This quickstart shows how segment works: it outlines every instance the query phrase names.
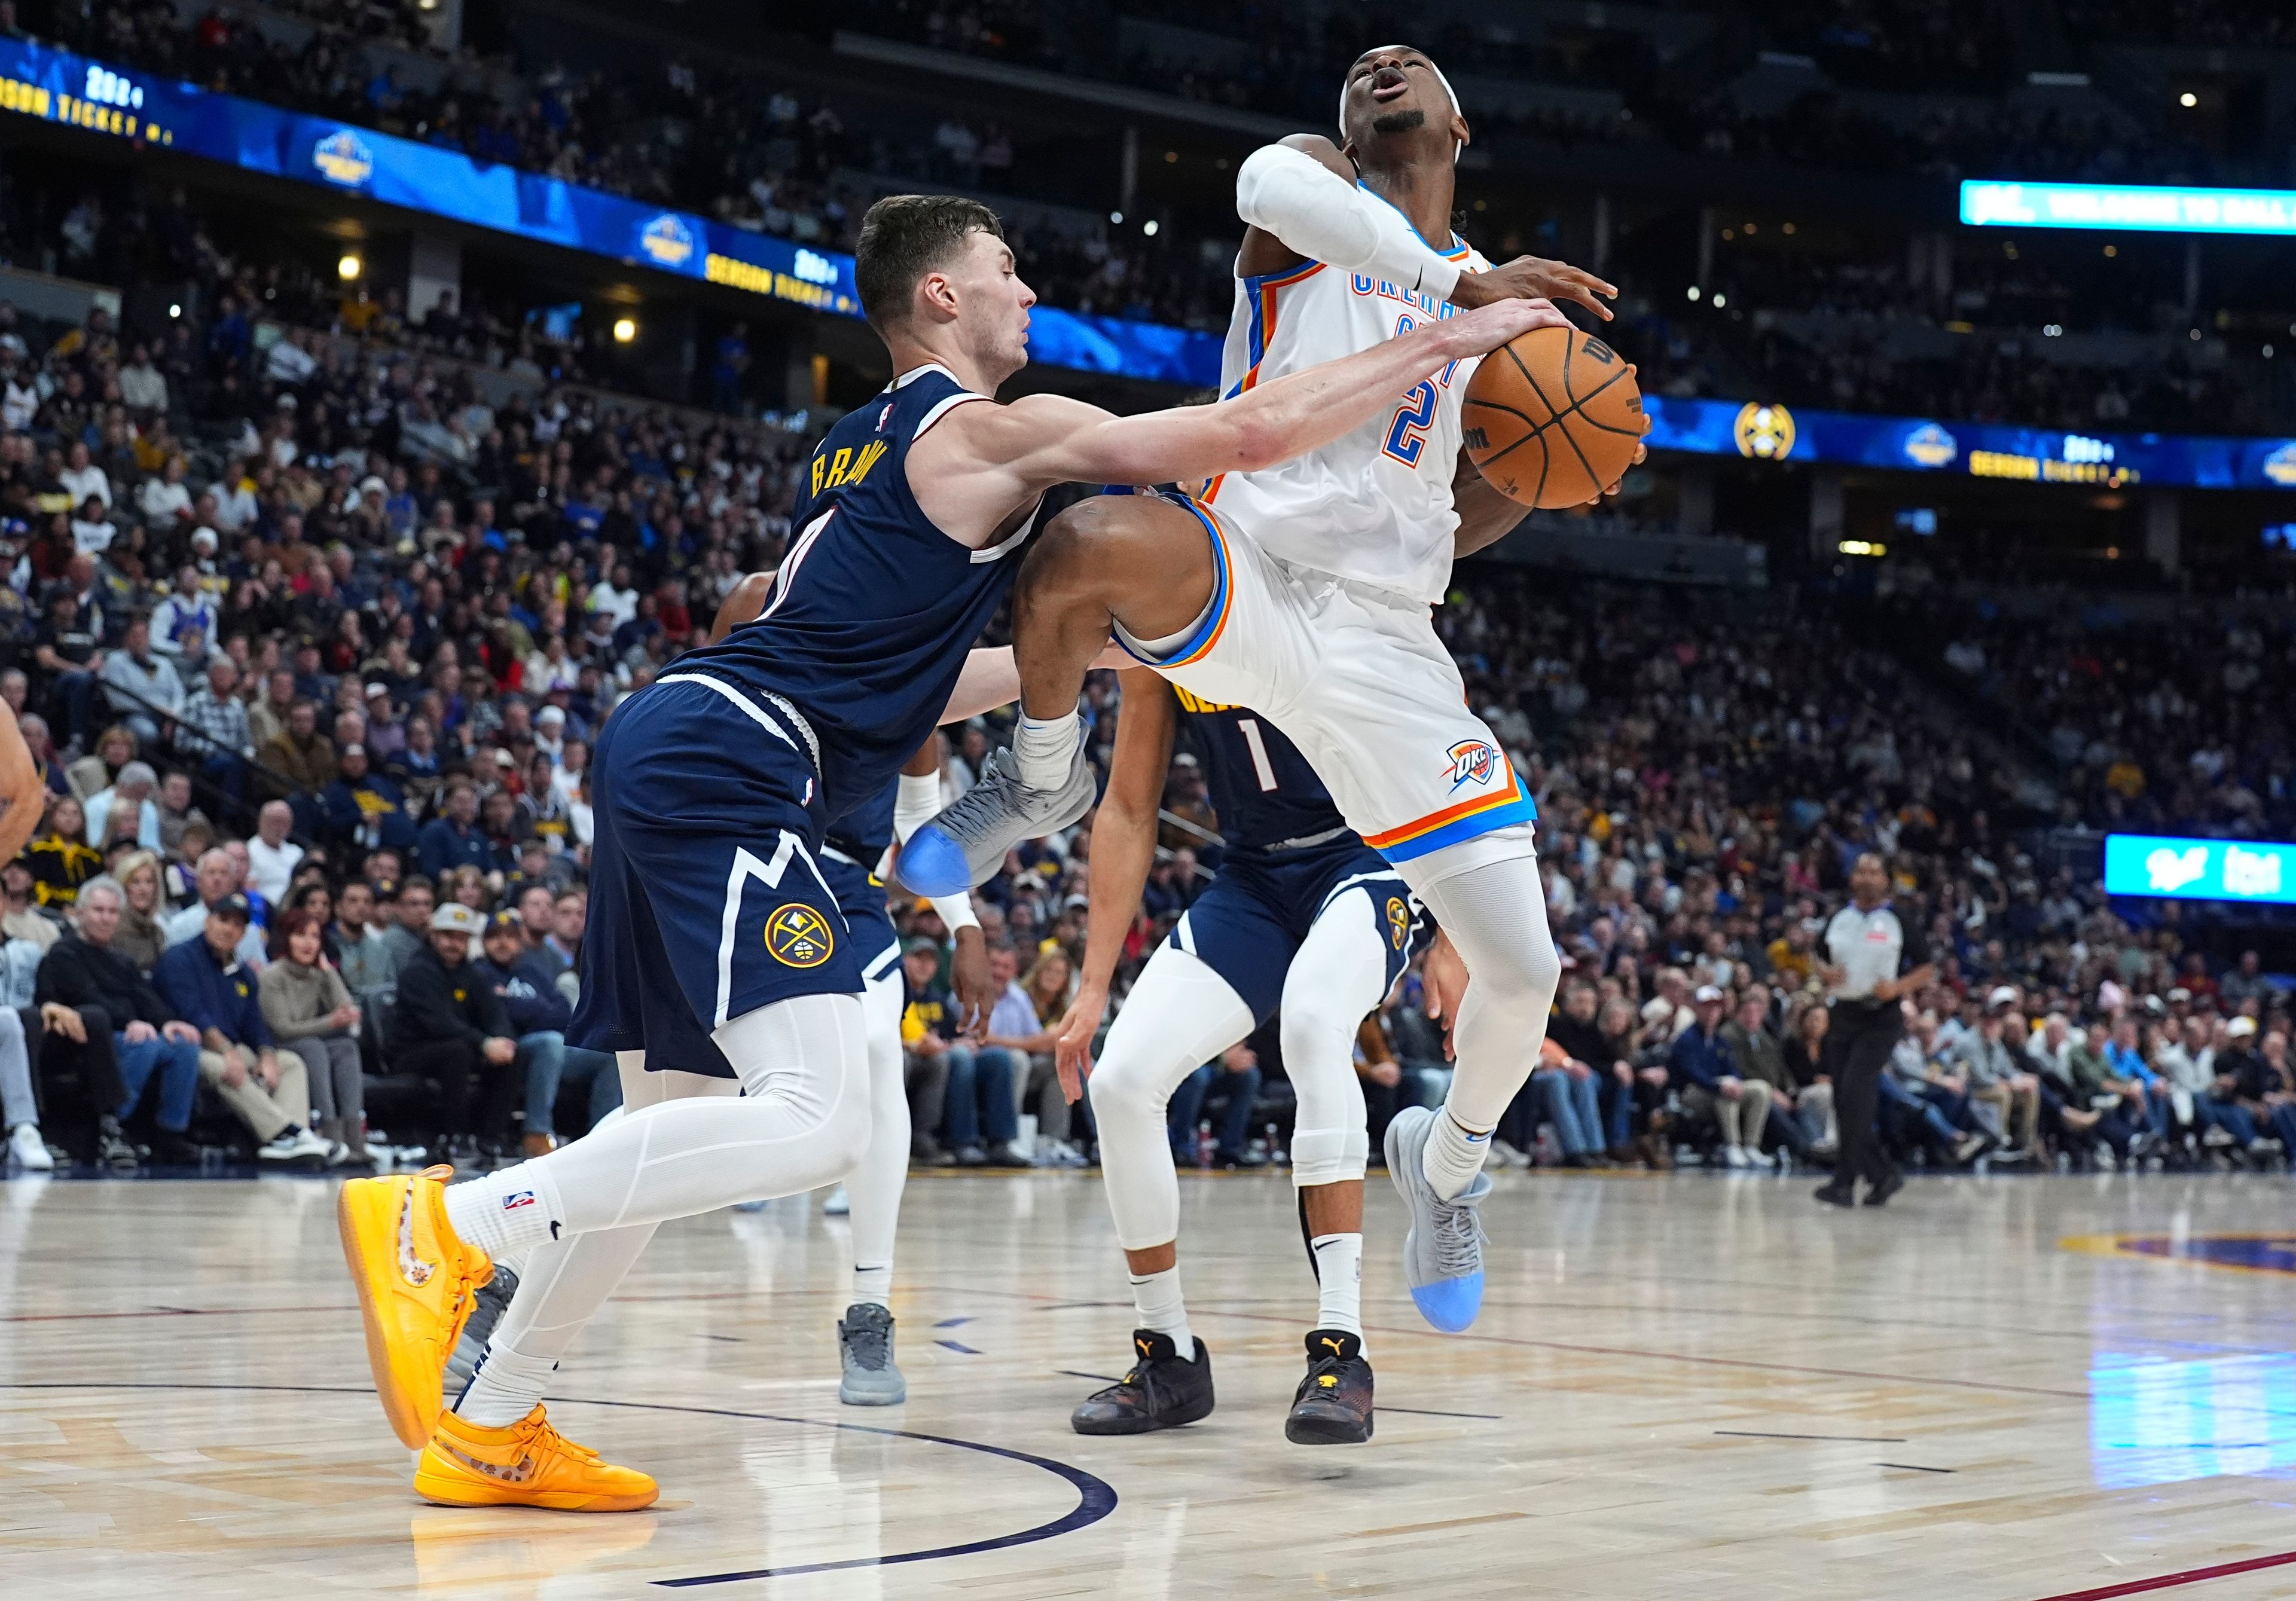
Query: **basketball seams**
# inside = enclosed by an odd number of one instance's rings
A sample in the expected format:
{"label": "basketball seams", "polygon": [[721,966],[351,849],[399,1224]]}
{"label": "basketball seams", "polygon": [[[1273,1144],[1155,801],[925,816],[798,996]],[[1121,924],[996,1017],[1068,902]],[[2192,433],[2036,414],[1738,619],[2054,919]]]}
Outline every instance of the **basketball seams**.
{"label": "basketball seams", "polygon": [[[1580,441],[1568,423],[1574,413],[1588,428],[1609,439],[1640,439],[1643,431],[1598,420],[1586,408],[1635,370],[1626,362],[1582,396],[1575,392],[1574,364],[1581,340],[1592,340],[1574,327],[1553,331],[1564,340],[1555,375],[1566,399],[1558,406],[1529,367],[1515,341],[1499,348],[1512,363],[1526,394],[1549,412],[1546,422],[1534,423],[1527,411],[1500,400],[1479,398],[1466,399],[1462,409],[1480,406],[1511,417],[1528,432],[1477,462],[1478,468],[1496,470],[1503,460],[1535,439],[1540,445],[1541,466],[1529,497],[1514,497],[1529,506],[1543,506],[1550,484],[1563,494],[1568,473],[1550,436],[1560,431],[1569,447],[1569,457],[1585,475],[1588,495],[1601,492],[1603,475],[1595,468],[1588,454],[1595,441]],[[1545,360],[1545,346],[1532,346],[1533,351]]]}

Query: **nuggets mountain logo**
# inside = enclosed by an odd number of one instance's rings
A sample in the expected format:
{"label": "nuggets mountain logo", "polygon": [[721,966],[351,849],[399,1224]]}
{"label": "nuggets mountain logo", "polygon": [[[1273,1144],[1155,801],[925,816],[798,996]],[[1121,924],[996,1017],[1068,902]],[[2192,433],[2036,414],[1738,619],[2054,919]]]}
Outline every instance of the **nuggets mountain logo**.
{"label": "nuggets mountain logo", "polygon": [[1903,454],[1908,460],[1923,468],[1937,468],[1949,464],[1958,456],[1958,443],[1949,432],[1935,423],[1925,423],[1908,433],[1902,444]]}
{"label": "nuggets mountain logo", "polygon": [[833,951],[833,934],[819,911],[800,903],[789,903],[776,909],[766,924],[765,939],[769,953],[784,965],[802,970],[817,966],[827,960]]}
{"label": "nuggets mountain logo", "polygon": [[1794,417],[1784,406],[1750,402],[1742,407],[1734,422],[1733,439],[1741,456],[1765,460],[1783,460],[1792,455],[1797,432]]}
{"label": "nuggets mountain logo", "polygon": [[2276,485],[2296,489],[2296,440],[2279,447],[2266,456],[2261,465],[2262,473]]}
{"label": "nuggets mountain logo", "polygon": [[1386,904],[1385,915],[1391,943],[1398,951],[1403,948],[1410,932],[1411,920],[1409,910],[1405,901],[1400,897],[1390,897]]}
{"label": "nuggets mountain logo", "polygon": [[374,164],[372,148],[352,130],[343,128],[316,143],[312,163],[322,177],[329,182],[348,188],[365,185],[373,174]]}
{"label": "nuggets mountain logo", "polygon": [[1455,743],[1449,750],[1451,788],[1453,792],[1470,784],[1488,783],[1500,759],[1498,753],[1487,741],[1470,740]]}

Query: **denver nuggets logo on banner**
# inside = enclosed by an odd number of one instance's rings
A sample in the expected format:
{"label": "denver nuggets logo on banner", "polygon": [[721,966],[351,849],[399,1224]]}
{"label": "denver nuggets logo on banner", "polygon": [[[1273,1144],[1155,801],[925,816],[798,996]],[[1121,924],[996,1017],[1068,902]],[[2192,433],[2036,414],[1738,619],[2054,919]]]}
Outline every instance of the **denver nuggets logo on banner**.
{"label": "denver nuggets logo on banner", "polygon": [[1949,464],[1958,456],[1958,445],[1953,435],[1935,423],[1925,423],[1910,432],[1904,440],[1902,450],[1906,457],[1917,465],[1926,468],[1938,468]]}
{"label": "denver nuggets logo on banner", "polygon": [[1489,779],[1498,762],[1498,753],[1487,741],[1469,740],[1454,744],[1447,753],[1450,763],[1449,772],[1453,792],[1470,784],[1483,784]]}
{"label": "denver nuggets logo on banner", "polygon": [[638,242],[641,252],[655,265],[674,269],[684,268],[693,258],[695,247],[693,233],[676,214],[665,213],[648,222],[641,232]]}
{"label": "denver nuggets logo on banner", "polygon": [[373,175],[374,164],[372,148],[351,129],[341,129],[316,144],[312,164],[325,180],[347,188],[365,185]]}
{"label": "denver nuggets logo on banner", "polygon": [[2261,466],[2262,473],[2276,485],[2296,489],[2296,442],[2291,442],[2277,448],[2265,458]]}
{"label": "denver nuggets logo on banner", "polygon": [[833,933],[818,910],[801,903],[788,903],[776,909],[767,922],[764,939],[770,954],[783,965],[802,969],[818,966],[833,953]]}
{"label": "denver nuggets logo on banner", "polygon": [[1394,948],[1402,950],[1409,936],[1411,926],[1411,915],[1406,903],[1400,897],[1390,897],[1386,904],[1385,914],[1390,937]]}
{"label": "denver nuggets logo on banner", "polygon": [[1734,421],[1733,431],[1734,444],[1742,456],[1767,460],[1783,460],[1792,454],[1796,436],[1796,425],[1791,412],[1781,405],[1750,403],[1742,407]]}

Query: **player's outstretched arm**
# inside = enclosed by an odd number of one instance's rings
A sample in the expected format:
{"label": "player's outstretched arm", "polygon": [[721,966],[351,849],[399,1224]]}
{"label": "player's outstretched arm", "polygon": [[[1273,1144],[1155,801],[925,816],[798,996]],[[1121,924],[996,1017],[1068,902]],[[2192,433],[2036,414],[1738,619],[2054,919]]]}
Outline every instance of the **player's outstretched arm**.
{"label": "player's outstretched arm", "polygon": [[1086,955],[1078,992],[1056,1034],[1055,1058],[1063,1093],[1073,1103],[1091,1069],[1090,1045],[1105,1013],[1110,982],[1138,908],[1144,883],[1153,859],[1160,801],[1168,769],[1177,713],[1170,686],[1151,669],[1127,669],[1119,678],[1123,694],[1108,784],[1093,820]]}
{"label": "player's outstretched arm", "polygon": [[1142,486],[1264,469],[1331,442],[1393,407],[1398,397],[1450,362],[1480,355],[1535,327],[1569,325],[1547,302],[1513,300],[1431,323],[1357,353],[1295,373],[1212,406],[1185,406],[1122,417],[1063,397],[1036,394],[1003,407],[962,406],[949,420],[967,423],[965,447],[1032,488],[1071,481]]}

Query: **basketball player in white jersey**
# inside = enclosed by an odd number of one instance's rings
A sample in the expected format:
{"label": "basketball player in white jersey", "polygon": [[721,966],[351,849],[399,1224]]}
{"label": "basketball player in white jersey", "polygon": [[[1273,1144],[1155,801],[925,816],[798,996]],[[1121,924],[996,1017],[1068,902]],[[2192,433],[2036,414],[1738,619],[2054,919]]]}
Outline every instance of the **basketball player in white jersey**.
{"label": "basketball player in white jersey", "polygon": [[[938,866],[963,856],[978,883],[1068,772],[1079,736],[1076,709],[1084,668],[1109,629],[1145,664],[1203,701],[1250,706],[1292,737],[1324,781],[1347,823],[1397,867],[1444,932],[1429,960],[1437,1002],[1468,973],[1463,1002],[1446,1009],[1458,1064],[1445,1108],[1406,1111],[1390,1125],[1386,1158],[1413,1219],[1405,1248],[1407,1283],[1424,1318],[1447,1332],[1466,1328],[1480,1308],[1482,1168],[1492,1129],[1537,1059],[1559,972],[1533,846],[1534,800],[1487,727],[1466,705],[1462,677],[1431,627],[1454,559],[1501,538],[1522,515],[1463,461],[1459,403],[1475,363],[1462,360],[1407,388],[1366,423],[1330,444],[1275,466],[1216,476],[1199,497],[1111,497],[1082,503],[1060,517],[1031,554],[1015,597],[1015,640],[1024,691],[1013,784],[978,787],[915,836]],[[1451,231],[1456,158],[1470,134],[1446,79],[1421,51],[1390,45],[1367,52],[1350,67],[1341,98],[1343,145],[1302,135],[1256,152],[1239,170],[1239,211],[1248,226],[1223,371],[1224,405],[1280,376],[1501,299],[1567,297],[1607,316],[1595,297],[1616,291],[1577,269],[1526,258],[1493,269]]]}

